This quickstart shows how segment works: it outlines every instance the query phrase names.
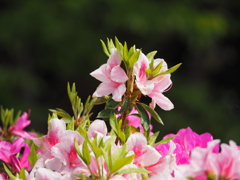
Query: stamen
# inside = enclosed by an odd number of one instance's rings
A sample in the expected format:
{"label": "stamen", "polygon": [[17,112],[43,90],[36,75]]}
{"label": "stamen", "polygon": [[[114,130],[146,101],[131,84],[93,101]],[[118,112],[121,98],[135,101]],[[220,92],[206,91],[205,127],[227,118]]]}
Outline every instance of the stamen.
{"label": "stamen", "polygon": [[168,91],[172,88],[172,84],[174,83],[171,83],[169,87],[165,90],[164,89],[163,93]]}

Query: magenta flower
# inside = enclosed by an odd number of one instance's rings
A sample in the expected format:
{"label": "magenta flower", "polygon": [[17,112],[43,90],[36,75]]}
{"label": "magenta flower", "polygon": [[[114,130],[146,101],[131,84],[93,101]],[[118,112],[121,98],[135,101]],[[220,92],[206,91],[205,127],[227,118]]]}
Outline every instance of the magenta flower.
{"label": "magenta flower", "polygon": [[102,82],[98,87],[92,96],[97,97],[103,97],[101,96],[112,94],[112,99],[116,101],[121,101],[121,99],[126,90],[125,82],[126,82],[128,78],[124,70],[120,67],[121,61],[121,57],[117,49],[113,48],[112,53],[109,58],[106,64],[104,64],[90,74],[92,76]]}
{"label": "magenta flower", "polygon": [[[176,153],[177,164],[185,164],[189,163],[190,158],[190,154],[194,148],[199,147],[207,148],[207,143],[213,140],[213,138],[211,134],[209,133],[198,134],[192,131],[190,127],[187,127],[189,128],[179,130],[176,135],[172,140],[176,145],[176,150],[175,148],[174,153]],[[167,144],[159,144],[158,146],[154,147],[164,156],[169,149],[169,143]],[[173,134],[168,134],[170,135],[166,135],[163,139],[175,135]],[[215,150],[216,151],[218,151],[218,147],[216,145]]]}
{"label": "magenta flower", "polygon": [[[18,138],[11,144],[10,142],[4,141],[0,141],[0,159],[11,166],[13,171],[16,172],[21,172],[19,171],[23,168],[28,168],[26,169],[30,170],[30,164],[28,160],[28,156],[30,151],[28,144],[24,143],[24,139],[22,138]],[[19,157],[19,154],[22,149],[24,150],[22,154]]]}
{"label": "magenta flower", "polygon": [[37,136],[35,135],[37,134],[33,133],[24,131],[23,129],[28,126],[31,122],[32,121],[28,120],[28,115],[25,111],[17,120],[16,124],[13,125],[8,128],[9,132],[10,132],[14,135],[22,137],[27,139],[31,139]]}
{"label": "magenta flower", "polygon": [[[143,95],[146,95],[152,98],[151,107],[154,108],[156,104],[160,107],[165,110],[170,110],[174,107],[171,101],[166,97],[163,94],[168,88],[172,83],[171,79],[170,78],[170,74],[161,75],[154,78],[148,76],[146,72],[147,69],[149,69],[149,65],[150,61],[147,58],[143,53],[140,53],[138,60],[134,65],[134,68],[133,72],[136,77],[135,81],[137,86]],[[163,63],[162,67],[159,73],[167,70],[167,66],[166,62],[162,59],[155,59],[154,64],[155,68],[159,63]]]}
{"label": "magenta flower", "polygon": [[[131,112],[126,118],[128,120],[128,124],[136,128],[139,128],[141,133],[144,134],[144,129],[141,123],[140,118],[134,115],[131,114],[138,114],[138,112],[134,107]],[[150,135],[154,134],[153,133],[152,130],[153,126],[151,124],[150,127]],[[149,117],[151,116],[148,112]]]}

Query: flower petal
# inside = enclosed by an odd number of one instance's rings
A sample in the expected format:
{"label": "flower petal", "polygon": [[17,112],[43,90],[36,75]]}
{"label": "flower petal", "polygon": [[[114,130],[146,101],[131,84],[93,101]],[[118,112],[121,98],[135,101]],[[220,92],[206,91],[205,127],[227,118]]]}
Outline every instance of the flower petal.
{"label": "flower petal", "polygon": [[124,70],[119,66],[116,66],[112,69],[111,74],[111,80],[112,80],[119,83],[124,83],[126,82],[128,78]]}
{"label": "flower petal", "polygon": [[113,95],[112,99],[116,101],[121,101],[122,99],[123,94],[127,91],[126,90],[125,84],[121,84],[118,86],[119,87],[115,89],[112,94],[113,94]]}

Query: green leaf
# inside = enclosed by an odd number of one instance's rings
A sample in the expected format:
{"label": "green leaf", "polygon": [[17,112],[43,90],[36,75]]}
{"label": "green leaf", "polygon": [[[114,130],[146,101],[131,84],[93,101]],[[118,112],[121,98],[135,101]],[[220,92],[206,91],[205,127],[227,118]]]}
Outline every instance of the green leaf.
{"label": "green leaf", "polygon": [[88,165],[90,164],[91,160],[90,151],[88,147],[87,141],[84,141],[82,147],[82,154],[86,161],[85,163]]}
{"label": "green leaf", "polygon": [[8,175],[10,179],[11,180],[15,180],[16,178],[7,167],[3,162],[3,166],[5,171]]}
{"label": "green leaf", "polygon": [[104,53],[108,56],[110,56],[110,54],[105,44],[102,40],[100,40],[101,42]]}
{"label": "green leaf", "polygon": [[130,155],[132,156],[129,156],[122,158],[117,159],[113,165],[112,164],[112,169],[111,173],[115,173],[116,172],[124,166],[131,163],[133,161],[134,157],[134,155]]}
{"label": "green leaf", "polygon": [[148,145],[149,143],[149,145],[153,145],[155,142],[160,132],[159,131],[155,133],[149,137]]}
{"label": "green leaf", "polygon": [[117,102],[112,99],[109,99],[109,100],[106,104],[107,107],[111,109],[114,109],[118,107],[120,103],[121,102]]}
{"label": "green leaf", "polygon": [[88,177],[82,174],[72,174],[75,176],[81,178],[81,180],[95,180],[93,179]]}
{"label": "green leaf", "polygon": [[101,97],[95,98],[93,98],[93,104],[96,105],[102,104],[107,102],[110,98],[110,97],[106,95]]}
{"label": "green leaf", "polygon": [[33,168],[35,164],[38,159],[38,155],[37,157],[35,146],[34,143],[32,143],[30,152],[28,157],[29,163],[30,161],[31,168]]}
{"label": "green leaf", "polygon": [[22,168],[19,174],[19,178],[22,180],[26,180],[25,170],[26,169]]}
{"label": "green leaf", "polygon": [[111,145],[110,148],[108,151],[106,151],[102,148],[101,147],[102,154],[105,160],[108,170],[111,172],[112,167],[112,163],[111,150]]}
{"label": "green leaf", "polygon": [[123,59],[126,63],[128,60],[128,49],[127,44],[128,43],[124,42],[123,51]]}
{"label": "green leaf", "polygon": [[136,173],[147,174],[151,172],[152,171],[145,170],[147,169],[139,168],[126,168],[128,169],[124,169],[119,171],[114,174],[116,175],[123,174]]}
{"label": "green leaf", "polygon": [[131,47],[128,52],[128,59],[130,57],[136,52],[135,45]]}
{"label": "green leaf", "polygon": [[112,155],[112,163],[114,164],[118,159],[123,158],[128,154],[128,151],[127,144],[124,144],[123,146],[114,151],[114,153]]}
{"label": "green leaf", "polygon": [[130,56],[130,57],[128,61],[129,68],[132,68],[137,60],[138,60],[139,55],[141,51],[139,50],[135,52]]}
{"label": "green leaf", "polygon": [[161,75],[173,73],[175,71],[180,67],[182,63],[180,63],[178,64],[163,72],[159,74],[158,75],[158,76]]}
{"label": "green leaf", "polygon": [[106,119],[104,118],[109,118],[111,113],[117,113],[117,111],[113,109],[105,109],[101,111],[100,111],[97,116],[97,118],[101,118]]}
{"label": "green leaf", "polygon": [[118,40],[116,36],[115,38],[115,43],[116,47],[119,52],[121,56],[122,58],[123,56],[123,46]]}
{"label": "green leaf", "polygon": [[164,124],[160,117],[155,110],[150,107],[147,105],[143,103],[137,102],[139,104],[148,111],[155,120],[161,124],[164,125]]}
{"label": "green leaf", "polygon": [[49,111],[56,114],[61,117],[65,119],[71,120],[72,118],[67,112],[62,109],[58,108],[55,109],[57,110],[53,109],[49,109]]}
{"label": "green leaf", "polygon": [[149,52],[146,56],[150,62],[153,60],[154,60],[154,56],[156,55],[157,51],[151,51],[153,52]]}
{"label": "green leaf", "polygon": [[115,48],[114,44],[112,40],[113,39],[108,39],[107,37],[107,41],[108,49],[111,55],[111,53],[113,48]]}
{"label": "green leaf", "polygon": [[118,128],[117,127],[118,122],[117,124],[117,119],[115,115],[116,114],[111,113],[113,114],[110,114],[110,117],[109,122],[112,129],[113,130],[115,131],[116,134]]}
{"label": "green leaf", "polygon": [[163,61],[159,63],[153,71],[152,74],[154,76],[158,74],[162,67],[163,63]]}
{"label": "green leaf", "polygon": [[147,131],[149,129],[150,125],[151,122],[148,114],[146,110],[141,106],[137,104],[136,103],[136,107],[141,117],[140,119],[141,121],[142,126],[143,126],[145,131]]}
{"label": "green leaf", "polygon": [[154,147],[160,144],[162,144],[169,143],[171,139],[172,140],[176,135],[172,135],[174,136],[171,136],[167,138],[163,139],[157,143],[153,145]]}
{"label": "green leaf", "polygon": [[123,112],[127,109],[128,105],[129,102],[127,97],[125,98],[124,99],[124,100],[121,106],[121,108],[119,112],[118,111],[119,114]]}

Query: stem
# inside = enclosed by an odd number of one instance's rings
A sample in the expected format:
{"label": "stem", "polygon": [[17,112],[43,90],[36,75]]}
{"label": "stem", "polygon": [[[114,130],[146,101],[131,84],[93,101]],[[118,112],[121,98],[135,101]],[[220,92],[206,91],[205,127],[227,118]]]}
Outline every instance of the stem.
{"label": "stem", "polygon": [[[128,99],[132,99],[131,98],[133,92],[134,86],[134,81],[133,68],[132,68],[128,71],[129,77],[128,76],[127,86],[126,97],[128,97]],[[128,123],[126,118],[129,113],[130,113],[128,109],[126,109],[122,114],[122,118],[123,122],[122,124],[122,128],[123,130],[125,126],[126,128],[127,123]]]}

